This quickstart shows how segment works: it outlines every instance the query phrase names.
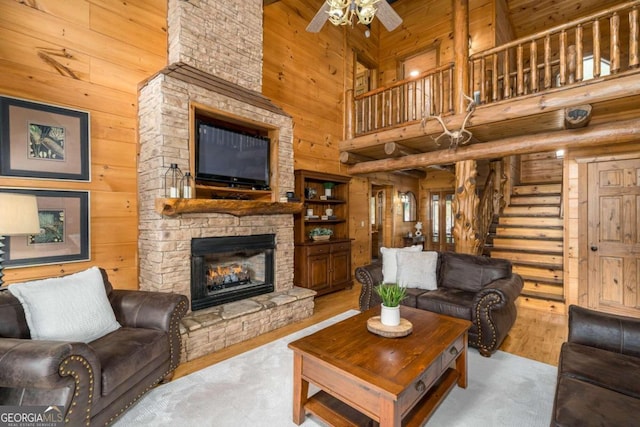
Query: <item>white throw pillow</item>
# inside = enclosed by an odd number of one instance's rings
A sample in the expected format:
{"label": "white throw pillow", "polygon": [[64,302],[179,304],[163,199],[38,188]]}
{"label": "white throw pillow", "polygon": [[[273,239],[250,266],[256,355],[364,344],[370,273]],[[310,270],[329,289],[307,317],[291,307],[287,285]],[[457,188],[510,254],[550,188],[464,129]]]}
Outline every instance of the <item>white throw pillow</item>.
{"label": "white throw pillow", "polygon": [[391,248],[381,247],[382,259],[382,265],[383,283],[397,283],[397,258],[396,254],[401,251],[404,252],[418,252],[422,251],[422,245],[412,245],[414,246],[399,248]]}
{"label": "white throw pillow", "polygon": [[398,283],[402,286],[429,290],[433,290],[437,289],[437,276],[436,272],[438,256],[438,253],[433,251],[427,251],[423,252],[397,252]]}
{"label": "white throw pillow", "polygon": [[81,342],[88,343],[122,327],[117,321],[107,297],[101,272],[96,266],[89,269],[63,277],[13,284],[7,288],[22,304],[30,331],[33,340],[47,340]]}

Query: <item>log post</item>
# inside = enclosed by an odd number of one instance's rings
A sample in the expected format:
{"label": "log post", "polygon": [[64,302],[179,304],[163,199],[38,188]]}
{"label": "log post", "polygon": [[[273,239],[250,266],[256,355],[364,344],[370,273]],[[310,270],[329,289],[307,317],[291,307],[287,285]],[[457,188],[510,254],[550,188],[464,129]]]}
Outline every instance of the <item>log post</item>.
{"label": "log post", "polygon": [[354,125],[355,121],[354,118],[355,116],[354,112],[355,106],[354,97],[354,93],[353,89],[348,89],[346,92],[346,97],[345,126],[345,139],[353,139],[355,136]]}
{"label": "log post", "polygon": [[575,81],[579,82],[583,80],[583,56],[584,58],[583,49],[583,28],[580,24],[575,31],[576,52],[575,65]]}
{"label": "log post", "polygon": [[466,107],[466,101],[461,94],[473,95],[469,93],[469,63],[468,59],[469,55],[469,0],[453,0],[454,32],[454,53],[455,57],[454,82],[453,92],[454,96],[454,103],[453,107],[456,114],[465,111]]}
{"label": "log post", "polygon": [[477,223],[479,200],[476,193],[476,187],[477,165],[475,160],[468,160],[456,163],[456,187],[452,206],[454,217],[453,235],[455,244],[455,251],[459,253],[465,253],[475,255],[479,254],[480,244],[480,240],[478,237],[478,225]]}
{"label": "log post", "polygon": [[531,92],[533,93],[538,92],[539,86],[538,67],[537,48],[537,44],[535,40],[530,43],[530,58]]}
{"label": "log post", "polygon": [[612,15],[610,19],[610,47],[611,51],[610,66],[610,70],[611,74],[617,74],[620,70],[620,34],[619,36],[620,28],[620,18],[617,12]]}
{"label": "log post", "polygon": [[636,6],[630,11],[629,18],[629,68],[637,68],[640,63],[639,56],[638,48],[639,42],[638,19],[638,10]]}
{"label": "log post", "polygon": [[[477,172],[475,160],[466,160],[456,164],[456,177],[457,189],[453,199],[454,219],[453,233],[457,252],[477,254],[480,242],[477,237],[478,228],[476,220],[479,200],[475,192],[475,179]],[[453,0],[454,31],[454,45],[455,57],[454,114],[464,114],[466,110],[466,103],[463,94],[474,96],[469,91],[470,84],[468,67],[469,33],[469,0]],[[508,80],[508,75],[506,71],[504,78]]]}

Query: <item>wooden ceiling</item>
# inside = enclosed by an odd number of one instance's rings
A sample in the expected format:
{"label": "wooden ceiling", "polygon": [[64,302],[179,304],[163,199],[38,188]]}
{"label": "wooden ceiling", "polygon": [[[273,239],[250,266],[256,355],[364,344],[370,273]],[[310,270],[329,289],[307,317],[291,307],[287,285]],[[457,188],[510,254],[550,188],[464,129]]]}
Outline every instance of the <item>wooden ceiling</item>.
{"label": "wooden ceiling", "polygon": [[[618,0],[577,0],[573,1],[561,0],[506,0],[508,7],[512,27],[517,38],[524,37],[553,27],[561,24],[608,8],[626,2]],[[422,0],[409,0],[412,1],[424,1]]]}
{"label": "wooden ceiling", "polygon": [[[511,23],[517,39],[552,27],[607,8],[625,2],[620,0],[508,0],[504,0],[508,6]],[[430,0],[387,0],[390,5],[398,1],[409,2],[426,2]],[[264,7],[281,0],[263,0]],[[321,6],[323,0],[316,0],[317,8]]]}

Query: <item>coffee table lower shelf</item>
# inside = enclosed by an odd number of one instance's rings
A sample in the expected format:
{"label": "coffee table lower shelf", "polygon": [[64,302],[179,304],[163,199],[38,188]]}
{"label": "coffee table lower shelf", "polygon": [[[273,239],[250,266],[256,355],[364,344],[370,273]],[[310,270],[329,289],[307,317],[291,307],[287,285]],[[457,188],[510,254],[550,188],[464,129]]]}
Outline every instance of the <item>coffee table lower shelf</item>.
{"label": "coffee table lower shelf", "polygon": [[[306,412],[312,414],[328,424],[334,426],[357,427],[378,426],[373,420],[355,409],[324,391],[320,391],[307,400],[304,406]],[[419,427],[427,420],[456,384],[460,375],[456,370],[448,368],[440,378],[402,419],[402,427]]]}

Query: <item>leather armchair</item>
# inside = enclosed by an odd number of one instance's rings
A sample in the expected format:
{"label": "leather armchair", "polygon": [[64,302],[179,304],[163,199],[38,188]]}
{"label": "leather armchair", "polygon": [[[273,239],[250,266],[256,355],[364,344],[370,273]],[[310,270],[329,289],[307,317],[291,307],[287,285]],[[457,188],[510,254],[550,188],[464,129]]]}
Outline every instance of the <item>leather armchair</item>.
{"label": "leather armchair", "polygon": [[[507,260],[447,252],[438,252],[437,278],[438,288],[434,290],[407,288],[407,298],[400,304],[472,321],[472,326],[469,331],[469,345],[478,349],[481,355],[488,357],[499,348],[514,323],[517,316],[515,301],[523,288],[522,278],[511,270],[511,264]],[[359,301],[360,310],[364,311],[381,303],[380,297],[372,289],[383,281],[382,264],[378,262],[356,268],[355,277],[362,285]]]}
{"label": "leather armchair", "polygon": [[105,272],[101,269],[108,297],[121,328],[89,343],[32,340],[21,304],[10,292],[0,291],[0,405],[56,405],[63,410],[66,425],[108,425],[154,386],[170,377],[180,361],[180,339],[179,322],[186,313],[188,300],[185,296],[176,294],[112,289]]}

